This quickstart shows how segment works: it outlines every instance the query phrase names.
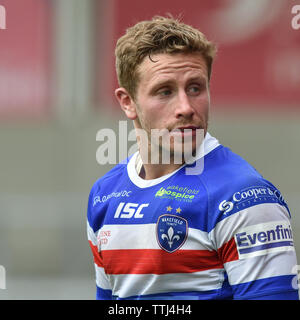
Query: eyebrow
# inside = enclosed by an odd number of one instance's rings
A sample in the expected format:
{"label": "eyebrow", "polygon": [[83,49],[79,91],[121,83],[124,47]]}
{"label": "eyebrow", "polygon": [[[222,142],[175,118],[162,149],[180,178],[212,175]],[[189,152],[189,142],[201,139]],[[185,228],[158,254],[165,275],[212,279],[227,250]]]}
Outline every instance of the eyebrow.
{"label": "eyebrow", "polygon": [[[160,88],[165,86],[172,85],[175,81],[171,79],[167,79],[159,81],[152,86],[149,91],[151,93],[153,93]],[[198,76],[193,77],[187,81],[189,82],[187,83],[191,83],[196,81],[206,85],[208,83],[208,79],[205,77],[200,75]]]}
{"label": "eyebrow", "polygon": [[196,76],[190,79],[189,78],[189,82],[198,81],[202,82],[207,83],[208,81],[207,77],[205,77],[201,75],[202,76],[198,75],[200,76]]}
{"label": "eyebrow", "polygon": [[174,80],[168,79],[164,80],[163,80],[156,82],[158,83],[153,84],[151,88],[150,86],[150,93],[152,93],[159,89],[160,87],[169,86],[167,85],[172,85],[174,82]]}

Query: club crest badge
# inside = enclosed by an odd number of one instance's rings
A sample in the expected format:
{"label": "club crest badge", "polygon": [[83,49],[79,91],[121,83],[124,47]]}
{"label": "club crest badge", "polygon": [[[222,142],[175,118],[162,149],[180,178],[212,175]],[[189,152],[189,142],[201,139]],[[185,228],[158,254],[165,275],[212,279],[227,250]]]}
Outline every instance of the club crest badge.
{"label": "club crest badge", "polygon": [[164,250],[171,253],[179,249],[185,242],[187,237],[188,231],[188,225],[187,220],[181,217],[174,215],[168,214],[164,214],[159,217],[157,222],[156,231],[156,235],[159,246]]}

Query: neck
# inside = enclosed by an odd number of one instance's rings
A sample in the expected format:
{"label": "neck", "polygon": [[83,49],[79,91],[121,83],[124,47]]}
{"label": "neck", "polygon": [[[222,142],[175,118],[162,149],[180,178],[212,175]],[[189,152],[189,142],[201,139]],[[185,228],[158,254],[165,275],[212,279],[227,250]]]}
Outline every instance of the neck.
{"label": "neck", "polygon": [[[153,149],[157,151],[153,154],[151,144],[147,138],[145,142],[138,134],[137,136],[137,140],[139,152],[137,159],[136,166],[136,170],[141,179],[147,180],[151,180],[156,179],[171,173],[175,171],[186,163],[190,164],[198,159],[197,154],[203,144],[205,135],[199,140],[198,145],[199,145],[196,149],[192,151],[192,154],[184,154],[167,151],[168,152],[164,152],[164,149],[160,146]],[[183,147],[184,151],[186,149]]]}
{"label": "neck", "polygon": [[180,167],[184,164],[184,160],[183,157],[180,159],[174,160],[174,157],[170,156],[170,159],[167,164],[163,162],[161,154],[160,153],[159,159],[154,160],[155,163],[151,163],[152,159],[150,154],[148,154],[148,157],[143,156],[143,151],[142,153],[140,148],[139,153],[136,162],[135,166],[138,174],[142,179],[149,180],[155,179],[171,173],[178,169]]}
{"label": "neck", "polygon": [[139,173],[139,175],[142,179],[149,180],[155,179],[163,176],[173,172],[181,166],[180,164],[167,164],[169,165],[163,164],[143,164]]}

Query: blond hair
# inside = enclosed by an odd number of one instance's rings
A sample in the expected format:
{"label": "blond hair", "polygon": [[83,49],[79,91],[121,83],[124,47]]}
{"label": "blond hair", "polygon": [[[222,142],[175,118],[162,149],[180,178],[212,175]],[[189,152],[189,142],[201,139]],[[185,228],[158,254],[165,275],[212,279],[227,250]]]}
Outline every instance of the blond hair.
{"label": "blond hair", "polygon": [[170,54],[177,53],[186,53],[197,52],[201,53],[207,63],[208,77],[210,80],[212,64],[216,51],[216,46],[206,39],[205,35],[198,30],[171,17],[154,16],[151,21],[142,21],[127,30],[125,34],[117,42],[115,51],[116,59],[116,68],[119,85],[125,88],[132,98],[135,98],[136,91],[139,78],[138,71],[138,67],[142,62],[147,55],[151,60],[151,55],[159,53],[166,53]]}

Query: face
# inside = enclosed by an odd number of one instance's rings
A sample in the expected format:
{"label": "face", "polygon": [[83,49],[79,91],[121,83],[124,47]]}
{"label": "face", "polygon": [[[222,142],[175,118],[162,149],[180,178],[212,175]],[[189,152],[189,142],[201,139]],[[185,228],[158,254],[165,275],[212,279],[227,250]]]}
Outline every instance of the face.
{"label": "face", "polygon": [[210,100],[207,67],[205,59],[198,53],[185,54],[181,53],[179,54],[158,54],[151,56],[151,61],[147,56],[143,61],[138,68],[139,80],[136,93],[136,97],[134,101],[126,95],[122,88],[117,89],[116,94],[127,116],[134,121],[135,127],[146,131],[148,136],[149,142],[153,129],[165,129],[169,134],[171,153],[182,152],[184,147],[183,144],[190,140],[193,151],[197,148],[196,133],[198,129],[204,129],[204,136],[207,132],[208,122],[208,117]]}

